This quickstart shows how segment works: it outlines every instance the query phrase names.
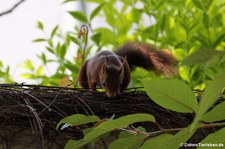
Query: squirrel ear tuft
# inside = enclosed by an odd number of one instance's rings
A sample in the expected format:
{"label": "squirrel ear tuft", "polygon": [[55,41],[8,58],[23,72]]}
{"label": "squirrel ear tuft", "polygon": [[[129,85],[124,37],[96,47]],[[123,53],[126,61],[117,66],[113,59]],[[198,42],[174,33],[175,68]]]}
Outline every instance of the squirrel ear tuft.
{"label": "squirrel ear tuft", "polygon": [[108,66],[107,65],[107,56],[105,56],[104,59],[104,65]]}
{"label": "squirrel ear tuft", "polygon": [[126,55],[123,59],[122,66],[123,68],[124,66],[127,61],[127,56]]}
{"label": "squirrel ear tuft", "polygon": [[126,55],[124,59],[123,57],[122,65],[121,65],[119,70],[119,74],[121,74],[125,64],[127,60],[127,59]]}
{"label": "squirrel ear tuft", "polygon": [[102,69],[102,70],[104,74],[107,70],[107,56],[105,56],[104,61],[104,63]]}
{"label": "squirrel ear tuft", "polygon": [[102,67],[102,72],[105,73],[106,73],[107,69],[107,66],[105,62]]}

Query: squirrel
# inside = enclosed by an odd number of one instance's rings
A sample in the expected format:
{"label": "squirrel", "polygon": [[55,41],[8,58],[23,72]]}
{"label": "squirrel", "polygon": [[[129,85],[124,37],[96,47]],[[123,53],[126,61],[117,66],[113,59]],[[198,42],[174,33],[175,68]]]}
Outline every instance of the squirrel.
{"label": "squirrel", "polygon": [[158,50],[154,47],[150,45],[140,42],[127,42],[121,47],[117,49],[113,52],[109,51],[102,51],[98,52],[95,56],[89,59],[82,65],[78,75],[78,81],[81,87],[95,91],[98,84],[101,87],[105,88],[106,95],[109,97],[114,97],[119,94],[123,92],[124,88],[125,90],[129,84],[131,71],[133,71],[135,66],[144,68],[146,70],[155,72],[156,75],[165,74],[172,75],[170,74],[175,74],[176,70],[177,61],[168,51],[162,50]]}

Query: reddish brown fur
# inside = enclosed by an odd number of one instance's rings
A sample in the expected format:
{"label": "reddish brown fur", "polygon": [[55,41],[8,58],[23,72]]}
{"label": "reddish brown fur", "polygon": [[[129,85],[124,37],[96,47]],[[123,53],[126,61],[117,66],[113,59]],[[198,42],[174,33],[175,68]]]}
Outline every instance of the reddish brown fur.
{"label": "reddish brown fur", "polygon": [[78,80],[81,86],[87,89],[96,90],[96,86],[98,85],[105,88],[107,96],[109,97],[113,97],[120,93],[121,92],[128,86],[130,79],[130,70],[128,65],[126,59],[123,58],[118,56],[114,53],[109,51],[102,51],[98,53],[93,57],[84,63],[79,73]]}
{"label": "reddish brown fur", "polygon": [[163,74],[172,75],[176,73],[176,68],[177,62],[175,58],[168,52],[167,51],[157,50],[154,46],[139,42],[129,42],[125,44],[120,48],[119,48],[114,52],[118,55],[124,57],[126,56],[130,67],[133,71],[133,69],[135,66],[144,68],[144,69],[153,71],[154,72],[157,74]]}
{"label": "reddish brown fur", "polygon": [[137,42],[130,42],[125,44],[114,52],[106,51],[101,51],[93,57],[85,62],[81,68],[79,73],[78,80],[81,86],[87,89],[96,90],[96,86],[99,85],[105,88],[106,93],[108,97],[114,97],[125,89],[128,85],[130,81],[130,70],[135,66],[141,67],[147,70],[151,70],[158,74],[174,74],[176,71],[176,65],[177,63],[175,59],[172,55],[165,51],[160,51],[153,47],[149,45],[143,43]]}

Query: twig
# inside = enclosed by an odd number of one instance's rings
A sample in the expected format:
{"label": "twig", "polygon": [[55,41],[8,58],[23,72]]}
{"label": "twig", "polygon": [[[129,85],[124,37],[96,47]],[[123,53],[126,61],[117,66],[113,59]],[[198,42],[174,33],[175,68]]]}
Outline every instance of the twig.
{"label": "twig", "polygon": [[80,31],[81,32],[83,33],[85,40],[83,50],[82,60],[82,64],[83,64],[85,57],[86,52],[86,48],[88,40],[88,26],[86,25],[82,25]]}
{"label": "twig", "polygon": [[94,111],[90,108],[90,107],[82,98],[78,97],[77,96],[77,100],[81,101],[88,109],[92,115],[95,115]]}
{"label": "twig", "polygon": [[104,139],[102,137],[101,142],[103,143],[103,147],[104,149],[108,149],[107,145]]}
{"label": "twig", "polygon": [[26,1],[24,0],[20,0],[20,1],[16,3],[13,7],[8,10],[4,11],[5,12],[0,13],[0,16],[2,16],[10,13],[14,11],[14,9],[15,9],[21,4]]}
{"label": "twig", "polygon": [[176,128],[166,129],[162,129],[157,131],[149,132],[143,132],[136,130],[125,128],[121,128],[117,129],[120,130],[128,132],[132,134],[143,134],[147,136],[150,136],[159,134],[167,132],[171,132],[183,130],[185,128]]}
{"label": "twig", "polygon": [[[84,44],[84,45],[82,53],[82,60],[81,64],[85,63],[84,62],[85,57],[86,53],[86,49],[88,40],[88,33],[89,29],[88,31],[88,26],[85,24],[81,26],[80,31],[78,36],[79,37],[77,38],[84,37],[84,41],[85,39]],[[74,86],[77,87],[78,81],[77,79]]]}
{"label": "twig", "polygon": [[202,124],[201,128],[211,128],[218,127],[225,126],[225,122],[220,122],[222,123],[214,123],[206,124]]}
{"label": "twig", "polygon": [[[25,92],[23,93],[33,98],[34,99],[46,108],[49,108],[47,105],[37,98],[31,94],[27,92]],[[49,110],[50,112],[50,109]]]}
{"label": "twig", "polygon": [[[120,130],[128,132],[132,134],[143,134],[149,137],[155,135],[156,135],[167,132],[173,132],[180,131],[186,128],[176,128],[166,129],[162,129],[157,131],[149,132],[143,132],[133,129],[124,128],[120,128],[116,130]],[[218,123],[202,124],[203,125],[199,128],[211,128],[225,126],[225,122],[221,122],[223,123]]]}
{"label": "twig", "polygon": [[52,102],[39,113],[40,116],[42,113],[43,112],[47,109],[50,111],[51,111],[51,108],[50,108],[56,100],[59,95],[62,91],[62,90],[59,92],[58,92]]}
{"label": "twig", "polygon": [[35,108],[32,107],[29,102],[26,98],[22,99],[24,100],[26,104],[25,107],[26,107],[31,110],[29,111],[34,115],[33,120],[33,125],[31,126],[35,126],[38,128],[34,129],[37,131],[34,131],[38,134],[41,134],[37,136],[40,137],[41,140],[39,141],[41,141],[42,149],[44,149],[44,139],[42,130],[43,126],[42,122],[35,109]]}

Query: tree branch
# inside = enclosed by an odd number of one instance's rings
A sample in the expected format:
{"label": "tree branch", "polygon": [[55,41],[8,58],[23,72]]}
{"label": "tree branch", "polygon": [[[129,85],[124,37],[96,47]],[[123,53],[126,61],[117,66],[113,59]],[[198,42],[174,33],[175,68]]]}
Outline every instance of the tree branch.
{"label": "tree branch", "polygon": [[20,1],[16,3],[13,7],[8,10],[4,11],[5,12],[0,13],[0,17],[1,16],[8,14],[12,12],[21,4],[26,0],[20,0]]}
{"label": "tree branch", "polygon": [[[164,129],[156,131],[150,132],[141,132],[137,130],[133,129],[125,128],[120,128],[116,130],[120,130],[128,132],[132,134],[143,134],[149,137],[150,136],[161,134],[167,132],[173,132],[180,131],[186,128],[186,127],[182,128],[176,128]],[[220,122],[222,123],[216,123],[202,124],[203,125],[199,128],[213,128],[218,127],[225,126],[225,122]]]}

